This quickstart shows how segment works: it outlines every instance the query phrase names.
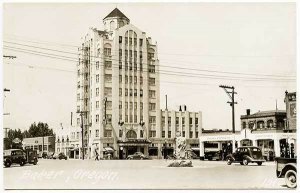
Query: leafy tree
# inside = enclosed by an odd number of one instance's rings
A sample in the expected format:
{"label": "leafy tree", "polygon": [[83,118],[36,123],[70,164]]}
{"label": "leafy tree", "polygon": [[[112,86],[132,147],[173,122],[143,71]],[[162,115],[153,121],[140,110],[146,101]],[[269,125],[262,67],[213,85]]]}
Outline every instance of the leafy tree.
{"label": "leafy tree", "polygon": [[25,134],[30,135],[32,137],[37,137],[50,136],[54,136],[53,130],[49,128],[48,124],[46,123],[38,122],[40,123],[36,124],[35,121],[30,127],[28,131],[28,134],[27,133]]}

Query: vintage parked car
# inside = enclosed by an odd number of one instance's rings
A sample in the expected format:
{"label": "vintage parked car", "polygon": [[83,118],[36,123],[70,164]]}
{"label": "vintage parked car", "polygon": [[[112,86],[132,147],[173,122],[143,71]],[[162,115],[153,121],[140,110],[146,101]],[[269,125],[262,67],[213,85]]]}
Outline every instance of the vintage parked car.
{"label": "vintage parked car", "polygon": [[262,163],[266,161],[263,157],[262,154],[261,149],[257,147],[251,146],[244,146],[236,149],[236,151],[232,154],[227,155],[226,158],[227,164],[230,165],[235,162],[239,163],[242,165],[248,165],[248,163],[257,163],[258,165],[262,165]]}
{"label": "vintage parked car", "polygon": [[35,165],[37,164],[38,160],[36,151],[32,150],[26,150],[24,151],[20,149],[7,149],[9,150],[4,150],[4,155],[3,159],[4,165],[5,167],[9,167],[13,164],[18,164],[21,166],[25,165],[27,163],[31,163]]}
{"label": "vintage parked car", "polygon": [[130,155],[126,158],[130,160],[136,159],[137,160],[149,159],[149,157],[144,155],[142,152],[137,152],[132,155]]}
{"label": "vintage parked car", "polygon": [[59,159],[59,160],[63,159],[67,160],[67,156],[63,153],[62,152],[58,154],[54,154],[52,159]]}
{"label": "vintage parked car", "polygon": [[204,153],[204,159],[213,160],[219,161],[221,159],[220,154],[220,152],[218,151],[208,151]]}
{"label": "vintage parked car", "polygon": [[287,187],[292,188],[296,188],[297,186],[297,165],[296,163],[297,159],[295,158],[285,158],[277,157],[276,159],[275,157],[276,165],[276,176],[279,178],[285,178],[285,180]]}

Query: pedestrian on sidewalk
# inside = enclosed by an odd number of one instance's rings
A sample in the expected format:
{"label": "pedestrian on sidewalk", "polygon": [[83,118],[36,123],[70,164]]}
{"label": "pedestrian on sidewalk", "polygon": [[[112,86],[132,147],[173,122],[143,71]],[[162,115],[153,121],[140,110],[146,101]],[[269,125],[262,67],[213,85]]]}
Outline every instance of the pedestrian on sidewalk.
{"label": "pedestrian on sidewalk", "polygon": [[95,161],[99,161],[99,155],[96,149],[95,151],[95,155],[96,153],[95,160]]}

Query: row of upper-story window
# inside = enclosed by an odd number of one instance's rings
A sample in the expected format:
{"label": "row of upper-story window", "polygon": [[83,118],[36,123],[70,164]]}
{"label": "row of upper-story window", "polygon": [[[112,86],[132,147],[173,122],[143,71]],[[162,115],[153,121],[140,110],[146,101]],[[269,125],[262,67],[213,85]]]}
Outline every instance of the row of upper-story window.
{"label": "row of upper-story window", "polygon": [[[253,121],[249,121],[248,124],[248,128],[252,129],[256,129],[271,128],[284,128],[284,120],[282,119],[277,120],[277,121],[275,124],[274,121],[270,119],[271,120],[263,121],[265,120],[260,120],[256,121],[256,125]],[[247,124],[246,121],[243,121],[242,123],[242,127],[243,129],[247,128]]]}
{"label": "row of upper-story window", "polygon": [[[125,37],[119,36],[119,44],[122,44],[123,42],[123,38],[125,41],[125,45],[128,45],[129,43],[130,46],[135,45],[133,46],[137,46],[137,38]],[[143,45],[143,39],[140,38],[139,41],[139,46],[142,47]]]}
{"label": "row of upper-story window", "polygon": [[[129,89],[125,88],[125,96],[136,96],[134,97],[138,96],[138,92],[137,91],[139,90],[135,89]],[[154,90],[149,90],[149,98],[154,99],[156,98],[156,91]],[[123,94],[123,89],[121,88],[119,88],[119,96],[122,96]],[[143,97],[143,89],[140,89],[139,96],[142,97]],[[109,96],[111,96],[110,94]]]}
{"label": "row of upper-story window", "polygon": [[[199,134],[199,132],[197,131],[195,132],[195,136],[193,135],[194,133],[193,131],[189,131],[189,136],[186,136],[186,132],[184,131],[182,131],[182,137],[194,138],[198,138]],[[161,133],[161,137],[164,138],[171,138],[172,134],[172,131],[168,131],[167,133],[167,137],[166,135],[166,131],[162,131]]]}
{"label": "row of upper-story window", "polygon": [[[137,89],[129,89],[125,88],[125,96],[138,96]],[[105,87],[104,90],[104,96],[107,97],[112,96],[112,88],[110,87]],[[149,90],[149,98],[154,99],[156,98],[156,91],[154,90]],[[99,88],[96,88],[95,95],[97,97],[98,97],[100,93],[99,92]],[[119,96],[122,96],[123,92],[123,89],[121,88],[119,88]],[[143,89],[140,89],[139,96],[142,97],[143,97]],[[79,101],[81,100],[80,95],[80,93],[78,93],[77,96],[77,101]],[[91,88],[91,93],[92,93],[92,89]],[[91,95],[92,98],[92,94]]]}
{"label": "row of upper-story window", "polygon": [[[193,124],[198,125],[198,117],[192,118],[194,117],[189,117],[189,124],[191,125]],[[179,125],[179,119],[181,118],[177,117],[175,119],[175,124],[178,125]],[[182,125],[185,125],[185,119],[186,119],[185,117],[181,117],[182,121],[181,120]],[[162,124],[165,124],[165,116],[162,116]],[[171,123],[171,117],[168,117],[168,121],[167,121],[170,126]]]}

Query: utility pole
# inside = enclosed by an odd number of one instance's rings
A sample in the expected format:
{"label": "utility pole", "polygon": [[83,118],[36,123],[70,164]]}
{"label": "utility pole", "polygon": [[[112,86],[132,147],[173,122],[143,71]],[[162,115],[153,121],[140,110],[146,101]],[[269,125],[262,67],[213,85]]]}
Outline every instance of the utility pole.
{"label": "utility pole", "polygon": [[165,95],[166,103],[166,110],[165,108],[166,112],[168,110],[167,107],[167,95]]}
{"label": "utility pole", "polygon": [[224,89],[225,93],[228,95],[231,100],[232,101],[226,102],[229,103],[232,108],[232,127],[233,139],[232,150],[234,153],[235,149],[235,111],[234,107],[237,102],[235,102],[235,100],[234,95],[237,94],[234,90],[235,90],[234,86],[232,86],[220,85],[219,87]]}
{"label": "utility pole", "polygon": [[83,119],[83,115],[87,113],[87,111],[80,111],[76,112],[79,113],[81,117],[81,128],[82,142],[82,158],[84,161],[84,126],[83,121],[84,123]]}
{"label": "utility pole", "polygon": [[[3,92],[4,90],[3,104],[3,110],[4,112],[4,108],[5,96],[5,92],[10,92],[10,89],[4,88]],[[10,113],[3,113],[3,115],[10,115]]]}

